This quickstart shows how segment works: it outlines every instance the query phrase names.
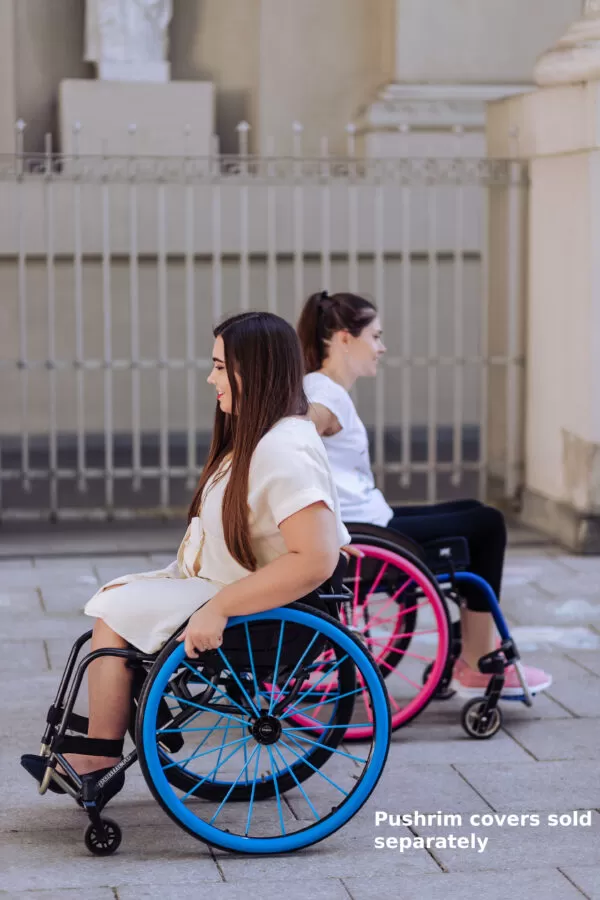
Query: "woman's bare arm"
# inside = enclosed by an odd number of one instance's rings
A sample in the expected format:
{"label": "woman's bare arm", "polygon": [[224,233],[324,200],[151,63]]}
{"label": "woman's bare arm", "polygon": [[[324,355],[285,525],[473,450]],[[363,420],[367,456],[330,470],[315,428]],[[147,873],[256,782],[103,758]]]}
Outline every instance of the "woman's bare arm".
{"label": "woman's bare arm", "polygon": [[320,436],[332,436],[343,429],[337,418],[329,408],[319,403],[311,403],[309,406],[309,416],[315,425]]}

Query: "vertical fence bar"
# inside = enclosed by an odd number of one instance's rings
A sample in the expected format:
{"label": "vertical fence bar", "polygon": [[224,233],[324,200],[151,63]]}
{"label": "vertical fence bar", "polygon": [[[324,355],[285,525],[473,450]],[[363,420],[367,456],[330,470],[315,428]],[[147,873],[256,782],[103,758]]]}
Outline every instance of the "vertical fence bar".
{"label": "vertical fence bar", "polygon": [[453,374],[454,378],[453,431],[453,467],[451,482],[454,486],[460,485],[462,477],[463,454],[464,386],[464,350],[463,346],[464,312],[464,188],[461,178],[461,149],[463,129],[459,126],[455,129],[457,148],[455,166],[456,173],[455,194],[454,253],[453,289],[454,297],[454,359]]}
{"label": "vertical fence bar", "polygon": [[185,299],[186,321],[186,384],[187,406],[187,472],[186,487],[190,490],[194,488],[197,478],[196,431],[196,359],[195,278],[195,189],[188,170],[191,161],[185,160]]}
{"label": "vertical fence bar", "polygon": [[322,137],[320,149],[321,161],[321,188],[320,192],[321,202],[321,289],[331,292],[331,185],[330,181],[331,171],[329,159],[329,143],[327,137]]}
{"label": "vertical fence bar", "polygon": [[489,169],[490,163],[486,160],[486,181],[483,185],[481,204],[482,217],[481,226],[481,264],[480,349],[481,362],[480,377],[479,453],[479,469],[478,498],[482,501],[486,500],[487,490],[488,464],[489,367],[489,297],[490,293],[489,270],[489,196],[491,176]]}
{"label": "vertical fence bar", "polygon": [[[382,171],[383,163],[380,162],[377,166],[374,202],[374,281],[376,302],[382,328],[385,328],[385,290],[384,267],[384,199]],[[375,383],[375,457],[378,486],[383,490],[385,482],[385,434],[384,430],[385,416],[385,371],[381,362],[378,367]]]}
{"label": "vertical fence bar", "polygon": [[402,342],[402,367],[401,371],[402,383],[402,465],[401,486],[407,489],[412,482],[412,309],[411,212],[411,183],[412,166],[410,159],[405,159],[402,164],[402,169],[405,173],[401,193],[402,231]]}
{"label": "vertical fence bar", "polygon": [[427,458],[427,498],[430,503],[435,502],[437,490],[437,432],[438,410],[438,272],[437,247],[437,160],[429,159],[427,163],[428,170],[427,186],[428,278],[428,367]]}
{"label": "vertical fence bar", "polygon": [[212,215],[211,219],[212,225],[212,310],[214,323],[220,321],[222,314],[223,281],[222,264],[222,234],[221,177],[221,166],[219,142],[218,136],[214,134],[212,144],[212,199]]}
{"label": "vertical fence bar", "polygon": [[46,270],[48,321],[47,348],[48,392],[49,402],[49,507],[51,520],[56,520],[58,513],[58,459],[57,436],[58,426],[57,417],[56,348],[56,313],[54,223],[53,151],[51,134],[45,134],[45,156]]}
{"label": "vertical fence bar", "polygon": [[240,187],[240,304],[242,312],[250,309],[249,232],[249,189],[248,180],[249,176],[248,155],[248,134],[250,127],[247,122],[240,122],[237,127],[239,143],[240,169],[242,180]]}
{"label": "vertical fence bar", "polygon": [[104,452],[105,474],[105,502],[107,514],[111,515],[114,505],[114,450],[113,441],[114,429],[113,406],[112,314],[111,283],[110,205],[109,160],[105,155],[101,191],[102,215],[102,298],[103,320],[103,365],[104,399]]}
{"label": "vertical fence bar", "polygon": [[266,191],[267,209],[267,297],[268,311],[277,313],[277,221],[276,212],[277,192],[276,179],[275,144],[273,137],[268,137],[267,142],[267,187]]}
{"label": "vertical fence bar", "polygon": [[166,231],[167,225],[167,208],[165,174],[161,173],[157,189],[157,251],[159,343],[158,349],[159,361],[159,402],[160,454],[160,503],[163,513],[167,513],[169,502],[169,433],[168,429],[169,413],[169,395],[168,390],[169,372],[168,325],[167,261]]}
{"label": "vertical fence bar", "polygon": [[77,121],[73,127],[74,161],[73,184],[74,291],[75,347],[76,424],[77,438],[77,486],[80,493],[87,489],[86,470],[85,423],[85,375],[84,358],[85,354],[84,337],[83,292],[83,255],[82,234],[83,226],[81,204],[81,161],[79,155],[79,135],[82,125]]}
{"label": "vertical fence bar", "polygon": [[356,128],[353,123],[346,126],[347,138],[347,151],[349,159],[348,174],[348,287],[350,292],[358,294],[358,197],[356,151]]}
{"label": "vertical fence bar", "polygon": [[302,140],[303,126],[298,122],[294,122],[293,128],[294,183],[293,190],[293,269],[294,291],[294,305],[295,319],[299,316],[304,300],[304,203],[302,179],[303,168],[302,161]]}
{"label": "vertical fence bar", "polygon": [[18,309],[19,351],[18,368],[20,372],[21,440],[21,467],[23,488],[27,492],[31,491],[30,470],[29,421],[29,371],[28,348],[28,310],[26,261],[27,257],[24,227],[24,212],[25,200],[23,183],[24,179],[24,131],[26,126],[23,120],[16,122],[16,170],[18,190],[17,217],[18,241]]}
{"label": "vertical fence bar", "polygon": [[506,430],[505,489],[505,496],[510,499],[514,498],[518,484],[517,470],[519,459],[519,385],[520,313],[521,261],[521,240],[520,195],[521,187],[520,183],[521,163],[513,160],[508,167],[509,184],[508,188],[507,283],[507,321]]}
{"label": "vertical fence bar", "polygon": [[[138,225],[139,218],[138,201],[137,166],[136,154],[131,154],[129,176],[129,280],[130,326],[131,377],[132,441],[132,489],[137,492],[141,489],[142,454],[141,449],[141,382],[140,357],[139,275],[139,248]],[[129,132],[132,137],[137,133],[136,125],[132,123],[129,127]]]}

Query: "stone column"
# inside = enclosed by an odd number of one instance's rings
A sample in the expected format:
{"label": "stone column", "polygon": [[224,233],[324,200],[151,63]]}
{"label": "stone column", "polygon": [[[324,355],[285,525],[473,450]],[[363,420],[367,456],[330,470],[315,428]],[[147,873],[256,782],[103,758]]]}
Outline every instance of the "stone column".
{"label": "stone column", "polygon": [[530,161],[530,184],[528,218],[525,419],[525,473],[521,518],[577,552],[600,552],[600,82],[600,1],[587,0],[582,17],[553,48],[540,56],[534,74],[542,89],[491,105],[488,117],[488,146],[492,156],[507,156],[517,134],[517,155]]}
{"label": "stone column", "polygon": [[0,154],[13,154],[15,146],[15,123],[17,118],[16,101],[15,56],[15,35],[14,0],[0,0]]}

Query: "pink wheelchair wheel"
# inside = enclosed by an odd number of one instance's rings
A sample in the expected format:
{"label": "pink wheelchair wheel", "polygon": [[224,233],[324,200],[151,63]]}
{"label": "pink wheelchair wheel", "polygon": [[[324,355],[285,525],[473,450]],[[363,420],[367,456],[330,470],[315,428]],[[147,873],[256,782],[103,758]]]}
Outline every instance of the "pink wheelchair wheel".
{"label": "pink wheelchair wheel", "polygon": [[[409,553],[399,553],[387,546],[389,542],[361,535],[354,546],[365,555],[361,558],[352,558],[345,581],[353,595],[340,609],[340,620],[363,642],[374,658],[385,681],[391,708],[393,731],[404,726],[418,715],[434,696],[443,674],[450,648],[450,622],[445,600],[436,581],[423,564]],[[326,650],[316,661],[310,680],[315,686],[310,714],[313,725],[319,697],[333,690],[337,682],[335,672],[327,674],[331,663]],[[354,718],[345,736],[345,740],[363,740],[372,736],[371,713],[360,692],[356,697]],[[305,727],[309,724],[300,707],[294,720]]]}

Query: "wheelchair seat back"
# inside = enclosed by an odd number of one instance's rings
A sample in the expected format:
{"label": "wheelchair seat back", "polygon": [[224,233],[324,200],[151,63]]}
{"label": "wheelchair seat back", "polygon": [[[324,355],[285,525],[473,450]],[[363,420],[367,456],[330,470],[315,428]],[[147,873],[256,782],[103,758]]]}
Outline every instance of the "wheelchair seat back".
{"label": "wheelchair seat back", "polygon": [[467,569],[470,564],[470,557],[467,539],[460,536],[439,539],[425,543],[423,547],[425,554],[425,561],[427,565],[434,574],[449,574],[453,571]]}

